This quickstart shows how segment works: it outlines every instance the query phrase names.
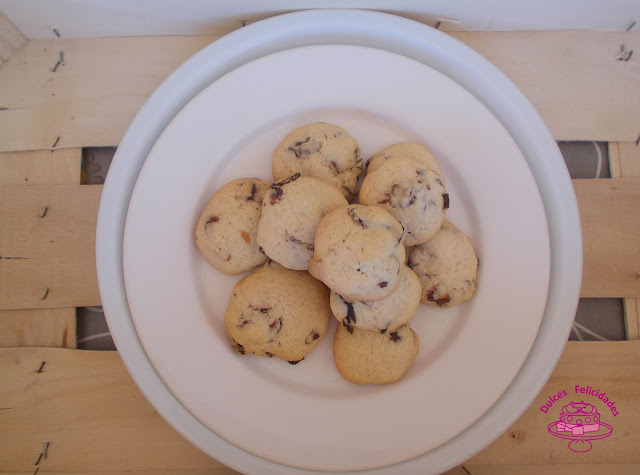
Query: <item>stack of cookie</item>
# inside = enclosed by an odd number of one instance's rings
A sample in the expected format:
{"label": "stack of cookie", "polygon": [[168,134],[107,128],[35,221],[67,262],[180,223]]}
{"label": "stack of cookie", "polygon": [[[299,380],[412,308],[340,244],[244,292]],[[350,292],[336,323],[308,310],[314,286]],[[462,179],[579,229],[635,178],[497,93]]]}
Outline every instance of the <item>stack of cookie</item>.
{"label": "stack of cookie", "polygon": [[359,198],[360,203],[384,208],[402,224],[405,232],[403,244],[407,247],[408,265],[418,274],[422,287],[421,303],[447,308],[469,299],[474,295],[478,261],[469,238],[454,225],[445,219],[450,200],[445,181],[435,157],[426,147],[417,143],[398,143],[387,147],[371,156],[367,164],[367,173],[361,188]]}
{"label": "stack of cookie", "polygon": [[421,287],[418,277],[405,263],[404,230],[399,221],[381,207],[356,204],[338,208],[329,213],[320,221],[316,234],[314,255],[308,263],[311,275],[324,282],[331,290],[330,304],[333,314],[342,323],[337,327],[334,339],[334,358],[338,369],[345,379],[358,384],[384,384],[397,381],[404,375],[417,356],[419,345],[419,338],[409,327],[408,322],[416,314],[421,294]]}
{"label": "stack of cookie", "polygon": [[239,281],[234,288],[225,313],[225,328],[231,344],[238,353],[281,358],[295,365],[315,348],[326,332],[331,316],[328,288],[308,273],[308,262],[313,255],[315,232],[321,218],[333,209],[346,206],[358,194],[358,181],[364,171],[357,142],[342,128],[330,124],[316,123],[296,129],[287,136],[273,153],[272,167],[275,183],[249,178],[235,180],[221,187],[209,200],[196,225],[195,240],[200,251],[211,265],[225,274],[240,274],[265,264]]}
{"label": "stack of cookie", "polygon": [[[387,384],[401,379],[418,355],[419,338],[408,325],[421,302],[447,308],[471,297],[474,291],[477,262],[468,237],[444,219],[449,202],[445,181],[435,158],[424,146],[412,142],[392,145],[371,156],[360,191],[357,185],[364,171],[358,143],[342,127],[318,122],[293,130],[276,148],[271,161],[275,184],[252,178],[234,180],[218,190],[205,207],[196,226],[196,244],[209,263],[222,272],[235,275],[265,264],[239,281],[234,288],[225,315],[225,326],[230,342],[238,353],[280,358],[297,364],[316,346],[326,332],[332,314],[340,321],[334,337],[334,357],[338,370],[347,380],[360,384]],[[348,204],[358,197],[360,204]]]}

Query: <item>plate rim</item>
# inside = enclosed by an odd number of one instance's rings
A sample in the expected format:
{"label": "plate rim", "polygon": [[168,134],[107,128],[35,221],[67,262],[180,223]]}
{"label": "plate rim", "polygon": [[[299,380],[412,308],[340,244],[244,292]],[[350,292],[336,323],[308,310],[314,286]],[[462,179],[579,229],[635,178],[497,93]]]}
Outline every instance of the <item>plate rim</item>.
{"label": "plate rim", "polygon": [[[526,195],[522,195],[523,203],[529,203],[532,215],[536,217],[537,229],[530,229],[530,233],[537,235],[535,242],[540,244],[535,244],[531,247],[539,253],[540,257],[546,256],[540,265],[536,264],[530,260],[528,265],[536,269],[536,280],[537,284],[533,287],[537,289],[535,293],[538,298],[536,298],[536,305],[531,308],[536,308],[535,314],[528,312],[522,312],[522,315],[529,315],[528,319],[522,321],[523,327],[527,328],[527,333],[519,332],[513,339],[521,342],[514,347],[513,341],[507,345],[513,353],[509,353],[509,357],[505,358],[500,358],[495,361],[496,367],[486,373],[487,380],[494,378],[495,384],[484,384],[474,392],[473,400],[486,398],[490,403],[483,404],[481,410],[479,408],[472,413],[468,412],[468,417],[455,421],[451,421],[450,426],[453,427],[459,422],[464,428],[448,436],[439,440],[435,444],[433,440],[442,436],[430,435],[428,434],[433,431],[428,431],[424,428],[421,428],[414,423],[410,431],[417,434],[419,430],[424,430],[423,437],[428,438],[432,441],[429,448],[436,447],[444,443],[449,440],[469,426],[485,412],[500,396],[517,374],[528,353],[530,348],[533,343],[543,316],[544,306],[546,302],[550,269],[549,245],[547,224],[541,197],[536,183],[523,155],[511,137],[503,126],[480,101],[454,81],[430,67],[424,64],[395,53],[369,47],[350,45],[313,45],[283,50],[260,58],[251,62],[245,64],[241,67],[223,76],[224,81],[222,86],[228,93],[224,96],[229,98],[229,94],[237,89],[230,89],[231,81],[238,80],[238,73],[241,72],[243,78],[247,79],[247,74],[256,77],[263,77],[269,75],[269,72],[264,69],[266,64],[270,70],[277,71],[283,57],[289,62],[299,60],[301,55],[307,56],[311,55],[315,65],[319,60],[323,65],[330,57],[332,61],[336,57],[338,61],[353,57],[359,52],[362,52],[371,64],[376,64],[377,69],[382,63],[387,68],[395,69],[405,67],[409,69],[402,70],[401,76],[415,76],[421,78],[410,82],[413,86],[412,90],[414,95],[419,93],[425,83],[430,84],[430,87],[443,87],[443,90],[438,89],[440,96],[445,91],[452,93],[451,99],[458,97],[464,98],[464,104],[468,104],[470,111],[474,111],[474,114],[480,114],[484,122],[491,124],[489,129],[479,135],[489,135],[495,139],[490,142],[503,144],[498,148],[493,148],[489,155],[493,155],[497,157],[502,157],[498,165],[494,165],[493,173],[500,172],[505,172],[505,168],[518,177],[518,183],[526,184],[526,189],[530,191]],[[147,272],[141,271],[148,266],[141,261],[141,256],[146,256],[143,261],[146,261],[159,252],[164,255],[169,249],[164,246],[164,250],[158,249],[154,250],[152,254],[146,253],[147,245],[142,243],[138,233],[142,232],[145,236],[150,231],[146,230],[148,226],[166,226],[165,220],[158,221],[153,219],[148,224],[146,218],[148,212],[143,210],[148,203],[160,203],[156,200],[163,200],[162,196],[158,196],[157,189],[154,184],[164,181],[163,177],[171,176],[171,172],[163,173],[169,169],[166,167],[175,167],[179,165],[173,159],[175,156],[175,148],[171,144],[176,144],[176,127],[184,131],[185,127],[185,120],[183,114],[186,114],[198,123],[200,115],[204,113],[203,109],[211,109],[213,103],[209,100],[203,101],[203,93],[205,98],[210,97],[212,93],[218,97],[221,95],[218,92],[221,86],[219,81],[215,81],[202,91],[174,116],[169,126],[164,130],[145,161],[137,182],[136,182],[130,202],[125,225],[124,248],[123,247],[124,257],[125,285],[129,292],[136,295],[144,295],[144,289],[141,294],[138,291],[140,288],[137,283],[142,284],[142,289],[146,288],[145,281]],[[193,392],[189,390],[180,390],[181,386],[176,384],[176,370],[178,375],[185,374],[179,370],[175,369],[173,365],[175,361],[166,361],[165,356],[166,352],[159,349],[158,344],[162,339],[166,339],[168,335],[175,334],[180,328],[174,326],[172,330],[167,330],[163,324],[158,328],[165,328],[164,330],[159,330],[164,334],[161,338],[156,332],[157,312],[162,310],[163,305],[158,306],[156,301],[146,303],[145,301],[139,298],[132,300],[133,295],[129,295],[129,307],[136,311],[132,315],[132,319],[137,330],[144,348],[150,360],[169,389],[173,388],[173,392],[177,398],[183,401],[183,405],[197,418],[206,425],[210,426],[212,431],[215,432],[231,441],[235,440],[235,444],[240,447],[245,447],[245,450],[258,455],[261,453],[257,448],[255,444],[247,444],[242,442],[242,438],[234,432],[235,428],[225,431],[217,432],[216,426],[224,427],[226,424],[222,417],[214,418],[204,417],[212,412],[206,410],[206,407],[198,406],[197,402],[189,405],[189,401],[194,402]],[[386,456],[384,462],[377,465],[371,461],[365,462],[361,460],[362,456],[356,461],[356,457],[349,463],[346,462],[347,455],[343,455],[338,461],[337,453],[341,451],[339,448],[331,449],[336,451],[336,459],[332,461],[332,467],[339,467],[344,470],[352,470],[356,468],[364,466],[368,463],[376,466],[389,465],[415,457],[418,454],[425,453],[427,450],[426,444],[415,444],[407,443],[405,446],[413,448],[411,456],[401,455],[402,451],[394,457]],[[503,315],[499,322],[499,327],[496,327],[497,322],[497,318],[489,318],[480,323],[483,319],[479,321],[468,322],[472,327],[476,326],[476,331],[480,331],[488,325],[492,325],[493,330],[488,332],[487,338],[496,340],[494,338],[503,339],[498,337],[500,329],[503,325],[509,325],[511,319],[507,317],[518,311],[521,306],[512,299],[507,299],[510,303],[510,308],[507,313],[499,312],[490,312],[495,315]],[[460,358],[465,358],[465,356],[451,358],[455,353],[448,351],[446,356],[436,365],[439,372],[444,368],[448,368],[447,371],[456,371],[456,375],[459,370],[461,374],[467,373],[465,377],[472,378],[474,373],[470,373],[468,369],[465,369],[466,365],[460,366]],[[173,268],[168,268],[162,263],[166,260],[158,261],[153,258],[149,265],[160,265],[161,267],[154,270],[151,274],[158,275],[164,275],[166,272],[160,269],[171,269],[170,274],[177,272],[184,271],[185,267],[180,264],[186,256],[183,255],[180,259],[173,258],[169,255],[168,259],[179,267]],[[316,469],[321,469],[323,465],[310,461],[310,459],[318,459],[317,454],[315,458],[300,455],[291,457],[290,463],[296,467],[303,466],[316,466]],[[183,243],[187,236],[182,232],[178,234],[174,234],[168,229],[170,238],[174,236],[173,242],[179,242],[175,240],[179,238],[180,246],[180,250],[176,250],[176,254],[184,254],[186,243]],[[273,444],[272,448],[268,451],[262,450],[263,457],[273,460],[287,460],[285,456],[281,454],[277,457],[269,457],[269,454],[278,452],[279,444]],[[419,377],[413,384],[414,391],[426,390],[429,383],[425,382],[423,377]],[[149,318],[150,314],[149,311],[143,311],[144,318],[138,317],[138,312],[142,309],[148,308],[150,304],[157,307],[152,313],[154,318]],[[377,115],[384,115],[384,110],[377,106],[373,107],[369,105],[370,109],[367,113]],[[191,133],[191,141],[195,144],[199,143],[198,137],[194,135],[192,127],[188,126],[186,133]],[[276,111],[276,115],[280,116],[288,110],[287,108],[281,110],[277,108],[271,109],[272,106],[267,105],[265,110]],[[171,291],[168,287],[162,284],[162,281],[168,282],[164,278],[159,282],[154,280],[162,289],[160,293],[165,293]],[[163,149],[158,150],[158,146],[162,144],[173,148],[172,152],[168,154],[162,151]],[[205,361],[208,357],[204,358],[206,351],[200,350],[195,361]],[[473,407],[473,403],[466,397],[461,395],[460,398],[466,400],[460,402],[465,406]],[[467,339],[470,334],[468,324],[460,329],[462,335],[466,335]],[[165,216],[172,222],[178,217],[174,211],[169,211],[169,214]],[[482,233],[496,234],[492,229],[485,226],[481,226],[478,230],[483,229]],[[286,443],[288,447],[292,448],[296,446],[296,442],[290,439],[281,441]],[[471,345],[481,345],[472,350],[476,352],[480,351],[482,345],[477,342],[470,341]],[[199,147],[199,150],[191,150],[190,153],[201,156],[203,148]],[[312,109],[316,108],[324,102],[319,102],[314,99]],[[448,367],[447,361],[455,363],[457,361],[458,366],[454,367]],[[451,343],[455,346],[461,347],[457,336],[455,341]],[[296,404],[302,404],[294,394],[291,402],[297,401]],[[153,232],[159,235],[164,235],[165,231],[158,230]],[[360,439],[363,435],[361,432],[359,435],[353,434],[353,438]],[[513,253],[519,254],[518,250],[512,249],[512,257],[517,258]],[[444,141],[442,139],[434,141],[439,143],[442,148]],[[483,221],[482,215],[476,215],[476,220]],[[205,347],[211,346],[212,342],[204,345],[201,341],[198,346],[202,345]],[[460,166],[456,166],[459,172],[464,176],[466,174],[461,170]],[[467,172],[465,181],[471,182],[470,176]],[[511,238],[518,240],[525,237],[521,232],[518,238]],[[186,313],[191,314],[196,311],[197,304],[192,310]],[[227,106],[223,105],[223,114],[228,111]],[[424,101],[420,110],[424,110],[425,105],[429,103]],[[199,111],[198,117],[194,118],[194,110]],[[195,354],[189,354],[189,361],[192,361]],[[170,185],[165,180],[165,185],[160,188],[164,189]],[[519,192],[512,186],[512,192],[517,194]],[[496,372],[498,367],[504,368],[504,371]],[[437,384],[438,380],[431,380],[431,384]],[[174,198],[180,202],[183,199],[177,196]],[[215,120],[212,116],[205,115],[208,119]],[[431,400],[430,405],[437,404],[435,400]],[[477,161],[469,158],[466,163]],[[418,129],[424,129],[428,126],[418,126]],[[508,155],[504,156],[502,152],[508,150]],[[509,285],[508,282],[503,281],[501,285]],[[159,167],[156,159],[160,159],[161,164]],[[180,228],[184,227],[185,223],[181,221]],[[293,101],[288,105],[292,106],[297,103]],[[253,127],[257,124],[249,120]],[[488,245],[489,250],[496,245]],[[457,388],[461,393],[465,391],[461,388]],[[353,89],[353,86],[344,86],[349,89]],[[133,264],[130,264],[129,258],[133,259]],[[466,127],[472,127],[468,121]],[[361,145],[367,145],[367,142],[361,142]],[[449,152],[449,156],[453,157],[453,152]],[[438,403],[442,404],[444,400],[440,399]],[[349,107],[348,98],[345,106]],[[386,405],[393,401],[386,400]],[[432,415],[437,419],[438,413]],[[135,277],[135,281],[131,281],[131,277]],[[198,191],[200,188],[200,182],[198,182]],[[261,383],[259,380],[256,384],[259,386]],[[250,73],[246,73],[248,66]],[[343,447],[343,443],[336,447]],[[306,81],[303,90],[306,90]],[[161,205],[162,209],[168,206]],[[172,312],[178,311],[175,307]],[[473,358],[472,361],[477,361],[477,358]],[[484,312],[488,310],[485,305]],[[507,188],[509,183],[504,183]],[[192,245],[188,248],[191,252]],[[313,56],[314,53],[321,56]],[[173,198],[169,202],[174,203]],[[190,282],[190,286],[196,282]],[[357,94],[355,95],[359,97],[364,97]],[[195,186],[192,182],[190,187]],[[457,376],[456,381],[461,379]],[[245,106],[239,108],[244,110]],[[467,363],[473,364],[471,360]],[[435,369],[430,365],[432,371]],[[244,137],[241,134],[237,137]],[[497,206],[504,206],[504,203]],[[168,322],[166,325],[173,325]],[[241,83],[246,86],[246,82]],[[417,111],[413,113],[417,116]],[[165,195],[165,193],[160,193],[160,195]],[[138,246],[142,244],[142,249]],[[171,305],[168,301],[166,305]],[[200,317],[195,320],[200,321]],[[482,328],[477,328],[478,324]],[[316,439],[320,443],[321,439]],[[359,411],[356,407],[355,412]],[[423,419],[427,418],[424,414]],[[318,81],[314,79],[313,83]],[[353,84],[355,81],[349,81]],[[491,176],[490,171],[488,176],[487,177]],[[234,177],[238,179],[239,175]],[[358,70],[361,66],[356,67]],[[183,218],[188,221],[187,217]],[[223,355],[217,354],[218,357]],[[281,86],[278,90],[282,90]],[[368,94],[372,94],[370,90]],[[180,121],[178,125],[176,121]],[[469,152],[467,149],[467,157]],[[517,304],[517,308],[513,307]],[[517,366],[513,364],[517,362]],[[174,377],[170,376],[174,373]],[[416,381],[424,381],[420,383]],[[322,401],[318,402],[322,405]],[[169,145],[166,144],[169,140]],[[487,166],[482,166],[483,169]],[[206,180],[203,180],[206,185]],[[182,190],[179,194],[182,195]],[[186,344],[183,341],[182,345]],[[442,361],[446,362],[443,365]],[[226,373],[222,370],[221,373]],[[214,391],[214,388],[209,389]],[[215,114],[218,116],[219,112]],[[169,208],[173,209],[170,205]],[[471,135],[477,135],[477,133]],[[275,61],[275,70],[274,66]]]}
{"label": "plate rim", "polygon": [[[427,465],[435,472],[445,470],[480,451],[506,430],[529,406],[553,371],[566,342],[579,297],[582,267],[582,244],[579,214],[569,175],[555,141],[537,112],[511,81],[486,59],[454,38],[420,23],[385,13],[360,10],[337,10],[327,9],[289,13],[255,23],[222,37],[190,58],[163,82],[139,111],[123,138],[104,186],[98,217],[96,252],[99,285],[108,322],[125,365],[146,397],[171,425],[195,445],[224,463],[242,470],[278,473],[300,471],[287,466],[275,464],[238,449],[204,427],[181,406],[160,380],[141,347],[129,316],[122,279],[122,211],[126,209],[133,185],[146,154],[175,112],[215,78],[245,62],[273,51],[309,44],[343,43],[364,45],[395,52],[420,61],[445,74],[463,86],[484,103],[504,125],[521,149],[533,173],[542,196],[549,225],[551,249],[551,281],[545,315],[531,351],[515,380],[491,409],[463,433],[438,448],[407,462],[373,470],[368,473],[405,472]],[[190,75],[205,60],[211,61],[206,75]],[[508,104],[495,97],[498,91],[510,99]],[[506,411],[510,414],[497,421],[492,420]],[[471,83],[470,74],[482,72]],[[564,288],[561,296],[553,283]],[[556,203],[557,194],[563,195],[563,201]],[[158,115],[158,108],[170,114]],[[550,351],[544,346],[554,342]],[[547,155],[547,161],[535,159]]]}

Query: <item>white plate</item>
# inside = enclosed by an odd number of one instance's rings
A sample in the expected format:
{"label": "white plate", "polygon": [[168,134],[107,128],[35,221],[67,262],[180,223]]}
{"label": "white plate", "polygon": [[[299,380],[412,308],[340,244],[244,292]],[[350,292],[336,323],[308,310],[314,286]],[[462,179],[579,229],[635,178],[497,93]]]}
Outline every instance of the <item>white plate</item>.
{"label": "white plate", "polygon": [[267,54],[290,48],[319,44],[348,44],[368,46],[398,53],[431,66],[463,86],[487,106],[502,123],[517,143],[535,177],[546,210],[551,250],[551,275],[545,314],[532,349],[516,378],[500,398],[481,418],[452,440],[429,452],[403,463],[367,472],[381,474],[440,473],[464,461],[488,445],[510,427],[529,406],[543,387],[561,355],[573,322],[581,286],[582,246],[579,213],[570,177],[556,143],[537,112],[512,82],[494,66],[467,46],[443,33],[416,22],[392,15],[368,11],[340,9],[297,12],[261,21],[240,29],[212,43],[183,64],[162,83],[141,109],[123,137],[110,168],[101,197],[96,238],[96,260],[101,297],[110,330],[124,364],[143,393],[159,413],[179,432],[200,449],[223,463],[244,473],[293,474],[302,471],[251,454],[222,439],[193,416],[175,397],[157,374],[142,346],[130,315],[124,283],[122,254],[125,220],[133,188],[149,152],[166,126],[185,104],[210,83],[238,66]]}
{"label": "white plate", "polygon": [[[419,62],[385,51],[355,46],[327,45],[286,50],[252,61],[223,76],[190,101],[162,133],[145,162],[131,198],[124,237],[124,265],[127,294],[137,332],[157,372],[186,408],[211,430],[244,450],[281,464],[315,470],[360,470],[387,466],[418,456],[452,439],[485,413],[513,380],[529,352],[544,313],[549,279],[549,245],[546,218],[536,183],[521,152],[506,130],[485,106],[457,83]],[[422,339],[421,353],[403,381],[386,387],[359,387],[344,381],[334,367],[331,348],[333,325],[321,344],[300,365],[251,356],[241,357],[233,352],[224,333],[223,316],[233,285],[240,278],[224,276],[206,263],[195,246],[193,236],[199,214],[213,192],[231,179],[254,176],[270,180],[271,152],[286,133],[297,126],[317,120],[340,124],[358,140],[364,158],[392,142],[414,140],[427,144],[439,160],[452,198],[448,217],[471,236],[481,262],[478,291],[471,301],[446,311],[422,306],[411,324]]]}

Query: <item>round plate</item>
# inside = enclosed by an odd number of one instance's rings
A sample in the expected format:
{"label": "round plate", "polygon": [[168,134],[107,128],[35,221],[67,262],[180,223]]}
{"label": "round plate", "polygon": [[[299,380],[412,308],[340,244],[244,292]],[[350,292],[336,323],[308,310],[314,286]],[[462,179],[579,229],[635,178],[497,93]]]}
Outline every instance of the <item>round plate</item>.
{"label": "round plate", "polygon": [[[385,51],[355,46],[327,45],[285,50],[243,65],[210,85],[178,113],[156,142],[141,171],[130,202],[124,237],[125,282],[131,313],[144,348],[162,379],[188,410],[214,432],[247,451],[279,463],[312,470],[362,470],[399,463],[433,449],[457,435],[479,418],[499,397],[518,372],[536,336],[545,307],[549,278],[549,244],[545,213],[534,178],[512,137],[484,105],[454,81],[417,61]],[[447,310],[422,306],[411,324],[423,343],[416,361],[403,381],[386,387],[359,387],[344,380],[335,369],[332,354],[333,324],[324,340],[302,363],[292,366],[279,360],[236,355],[227,341],[223,321],[227,302],[239,277],[227,277],[210,266],[195,247],[194,230],[200,213],[215,190],[232,179],[254,176],[271,181],[271,153],[292,128],[317,120],[342,125],[359,142],[364,158],[397,141],[418,141],[427,145],[439,159],[452,201],[447,217],[470,235],[480,260],[478,291],[471,301]]]}
{"label": "round plate", "polygon": [[166,79],[143,106],[123,137],[109,171],[100,202],[96,240],[98,280],[103,305],[111,332],[124,364],[143,393],[161,415],[181,434],[202,450],[223,463],[245,473],[302,473],[299,469],[272,462],[244,451],[215,434],[185,409],[159,377],[141,345],[131,317],[124,285],[122,253],[125,221],[130,198],[140,170],[156,140],[170,121],[186,103],[212,82],[237,67],[262,56],[286,49],[308,45],[341,43],[374,47],[398,53],[432,67],[462,85],[488,107],[507,129],[521,150],[536,180],[546,210],[551,250],[551,276],[545,313],[532,349],[516,378],[499,399],[483,416],[455,438],[422,456],[371,473],[440,473],[462,462],[488,445],[514,423],[532,402],[545,383],[559,359],[570,331],[579,296],[582,265],[581,229],[577,204],[568,172],[555,142],[539,115],[513,83],[488,61],[454,38],[417,22],[384,13],[341,9],[298,12],[264,20],[240,29],[216,41],[191,58]]}

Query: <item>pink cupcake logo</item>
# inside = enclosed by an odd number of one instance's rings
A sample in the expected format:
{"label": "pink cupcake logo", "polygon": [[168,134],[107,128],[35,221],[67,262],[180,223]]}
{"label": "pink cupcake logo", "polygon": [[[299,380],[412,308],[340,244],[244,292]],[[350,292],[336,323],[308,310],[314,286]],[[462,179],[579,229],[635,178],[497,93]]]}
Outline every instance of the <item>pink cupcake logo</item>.
{"label": "pink cupcake logo", "polygon": [[592,441],[607,438],[612,434],[613,430],[612,426],[602,421],[601,416],[594,405],[582,401],[580,402],[572,402],[563,407],[558,420],[549,424],[547,428],[549,433],[555,437],[570,440],[568,445],[569,449],[575,452],[588,452],[592,447]]}

